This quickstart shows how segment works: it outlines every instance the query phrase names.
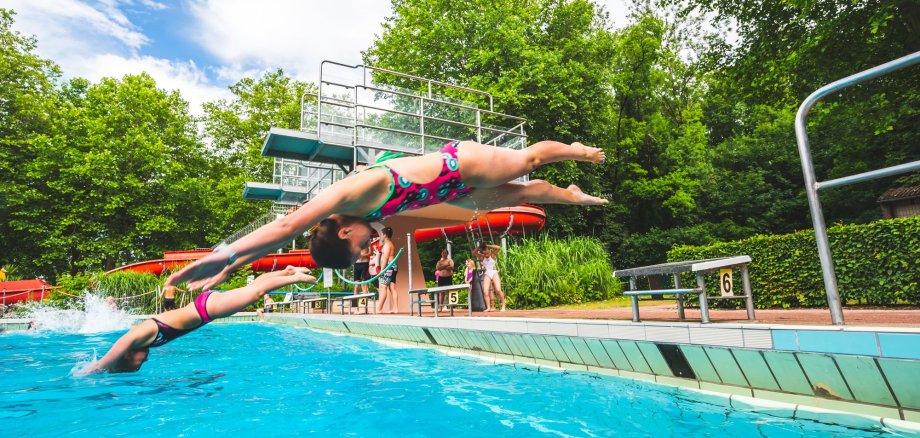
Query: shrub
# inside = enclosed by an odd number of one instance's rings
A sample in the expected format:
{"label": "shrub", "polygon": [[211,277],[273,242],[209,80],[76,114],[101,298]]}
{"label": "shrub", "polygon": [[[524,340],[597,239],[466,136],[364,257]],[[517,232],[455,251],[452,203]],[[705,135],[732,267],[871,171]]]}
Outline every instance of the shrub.
{"label": "shrub", "polygon": [[621,292],[620,283],[611,278],[613,270],[609,262],[608,255],[599,241],[584,237],[573,237],[555,240],[545,236],[538,238],[525,240],[522,244],[509,247],[508,252],[504,257],[499,257],[503,288],[509,304],[516,308],[535,308],[608,299]]}
{"label": "shrub", "polygon": [[[853,304],[886,305],[910,303],[920,305],[920,216],[912,218],[881,220],[862,225],[840,225],[828,229],[829,241],[842,302]],[[704,246],[679,246],[668,252],[668,261],[678,261],[748,254],[753,259],[749,266],[755,303],[757,308],[811,306],[826,306],[827,302],[814,232],[807,230],[785,235],[759,235],[747,239]],[[717,284],[707,280],[707,284]]]}

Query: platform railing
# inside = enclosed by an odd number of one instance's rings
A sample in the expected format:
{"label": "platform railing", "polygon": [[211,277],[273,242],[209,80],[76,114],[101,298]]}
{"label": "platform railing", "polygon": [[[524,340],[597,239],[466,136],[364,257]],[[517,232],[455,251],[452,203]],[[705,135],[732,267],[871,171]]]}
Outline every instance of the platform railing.
{"label": "platform railing", "polygon": [[[526,148],[526,119],[494,111],[493,100],[490,93],[370,66],[341,64],[333,61],[322,61],[318,93],[305,93],[301,99],[301,131],[316,133],[322,142],[340,143],[349,138],[352,145],[356,148],[353,165],[372,162],[377,151],[390,150],[413,155],[431,152],[446,142],[458,138],[471,138],[483,143],[503,147]],[[428,92],[420,92],[389,85],[380,85],[368,78],[373,75],[390,75],[419,85]],[[479,96],[487,101],[488,109],[481,108],[475,104],[434,93],[436,87]],[[330,79],[332,68],[361,76],[349,81]]]}
{"label": "platform railing", "polygon": [[823,98],[832,93],[873,78],[920,63],[920,51],[844,78],[821,87],[805,99],[798,110],[795,122],[795,130],[799,153],[801,158],[807,196],[814,227],[824,283],[833,325],[844,325],[844,319],[837,281],[830,249],[823,212],[818,194],[819,190],[853,184],[920,169],[920,160],[871,171],[825,181],[817,181],[815,174],[807,131],[807,116],[811,108]]}
{"label": "platform railing", "polygon": [[308,163],[298,160],[275,158],[273,176],[273,183],[279,185],[283,191],[291,191],[304,194],[308,200],[336,181],[344,177],[344,173],[333,165],[322,163]]}

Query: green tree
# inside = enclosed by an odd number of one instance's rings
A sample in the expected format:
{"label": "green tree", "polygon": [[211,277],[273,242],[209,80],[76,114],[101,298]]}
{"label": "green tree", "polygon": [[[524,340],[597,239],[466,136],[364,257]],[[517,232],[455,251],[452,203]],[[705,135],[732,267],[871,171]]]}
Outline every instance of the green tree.
{"label": "green tree", "polygon": [[29,189],[30,181],[23,171],[22,164],[33,161],[42,145],[51,133],[53,120],[56,113],[57,101],[55,86],[60,74],[58,67],[51,61],[40,58],[33,53],[36,43],[35,37],[27,37],[13,30],[13,12],[6,9],[0,9],[0,237],[0,265],[15,261],[25,276],[31,275],[31,267],[19,261],[34,259],[42,252],[36,241],[14,224],[14,213],[18,207],[31,201],[24,192]]}
{"label": "green tree", "polygon": [[250,222],[266,210],[241,197],[242,188],[247,181],[271,181],[273,160],[262,155],[261,150],[266,135],[271,127],[300,129],[301,99],[305,93],[316,93],[315,84],[296,81],[279,70],[266,73],[257,79],[244,78],[229,87],[234,98],[205,103],[204,108],[205,114],[202,121],[204,131],[219,159],[215,164],[218,180],[209,201],[210,210],[214,211],[215,229],[221,232],[209,234],[209,241],[219,241],[235,229]]}
{"label": "green tree", "polygon": [[67,249],[71,273],[92,268],[110,269],[121,263],[160,256],[164,250],[193,246],[201,243],[210,227],[209,212],[202,207],[212,185],[211,164],[203,144],[197,137],[195,122],[188,112],[188,105],[176,91],[168,92],[158,88],[150,75],[127,75],[120,80],[105,78],[93,85],[82,79],[73,79],[63,87],[61,112],[54,141],[30,167],[34,178],[42,178],[55,205],[47,207],[54,213],[45,238],[46,252],[53,253],[55,248]]}
{"label": "green tree", "polygon": [[[529,122],[528,133],[531,140],[551,139],[567,142],[578,141],[610,148],[611,109],[614,105],[608,63],[615,49],[607,17],[590,1],[533,0],[529,1],[493,1],[479,0],[461,3],[439,0],[393,0],[394,15],[384,22],[384,31],[365,54],[365,62],[372,65],[487,91],[495,97],[496,111],[527,118]],[[587,191],[602,192],[607,191],[588,166],[565,163],[542,169],[536,176],[558,184],[578,183]],[[577,216],[571,208],[555,207],[550,209],[554,229],[561,232],[584,231],[587,223],[580,215],[598,218],[601,209],[581,210]]]}

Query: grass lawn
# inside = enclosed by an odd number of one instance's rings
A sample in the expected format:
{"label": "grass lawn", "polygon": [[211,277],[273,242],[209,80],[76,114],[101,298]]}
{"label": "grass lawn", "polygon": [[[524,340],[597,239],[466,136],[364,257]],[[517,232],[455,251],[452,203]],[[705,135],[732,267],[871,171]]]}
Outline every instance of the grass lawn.
{"label": "grass lawn", "polygon": [[[545,308],[545,309],[576,310],[602,310],[620,307],[631,307],[631,301],[630,297],[621,296],[610,299],[609,300],[558,306]],[[671,304],[676,305],[676,301],[672,299],[656,300],[651,300],[647,298],[640,298],[639,306],[650,306]]]}

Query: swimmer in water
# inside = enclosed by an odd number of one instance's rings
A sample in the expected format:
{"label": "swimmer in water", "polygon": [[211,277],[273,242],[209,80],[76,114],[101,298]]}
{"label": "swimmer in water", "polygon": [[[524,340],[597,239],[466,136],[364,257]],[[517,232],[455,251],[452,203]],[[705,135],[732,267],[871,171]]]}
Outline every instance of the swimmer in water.
{"label": "swimmer in water", "polygon": [[295,283],[315,283],[316,279],[308,273],[306,268],[288,266],[283,270],[263,274],[248,285],[222,293],[207,291],[199,295],[194,302],[181,308],[164,312],[135,326],[122,336],[101,359],[86,368],[80,375],[104,372],[116,373],[137,371],[148,358],[149,348],[158,347],[199,328],[215,319],[233,315],[254,303],[270,291]]}

